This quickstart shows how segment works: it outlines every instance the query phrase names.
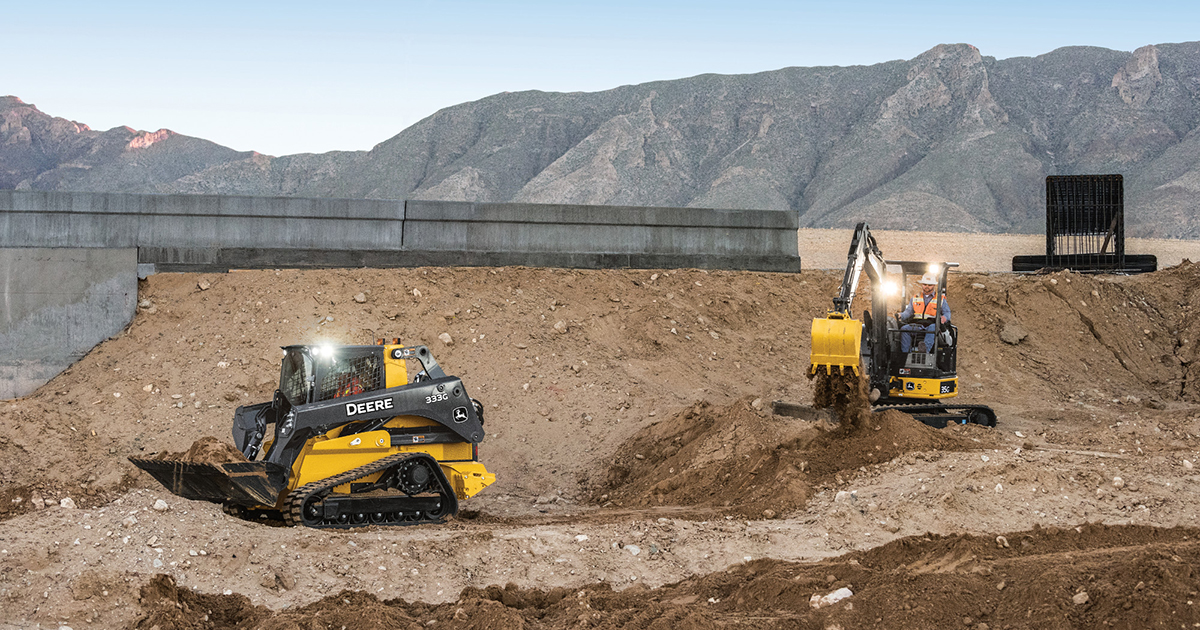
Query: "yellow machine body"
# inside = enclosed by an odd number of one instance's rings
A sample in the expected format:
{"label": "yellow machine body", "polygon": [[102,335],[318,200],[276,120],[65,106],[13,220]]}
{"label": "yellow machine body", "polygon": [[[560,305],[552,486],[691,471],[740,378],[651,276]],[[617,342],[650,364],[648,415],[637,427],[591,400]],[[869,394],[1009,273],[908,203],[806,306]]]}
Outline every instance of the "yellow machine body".
{"label": "yellow machine body", "polygon": [[940,379],[936,378],[893,377],[889,383],[889,396],[896,398],[922,399],[937,400],[949,398],[956,396],[957,390],[957,378]]}
{"label": "yellow machine body", "polygon": [[[479,460],[478,445],[484,438],[483,404],[467,395],[467,388],[460,378],[446,374],[426,347],[380,341],[373,345],[296,345],[283,347],[279,386],[272,400],[237,408],[233,421],[234,446],[244,459],[219,463],[158,458],[129,458],[132,463],[150,474],[178,497],[222,503],[227,513],[244,518],[275,517],[288,524],[322,528],[347,528],[368,525],[405,525],[442,522],[457,513],[459,502],[475,495],[496,481]],[[420,371],[410,378],[409,361],[420,362]]]}
{"label": "yellow machine body", "polygon": [[[469,443],[404,444],[394,443],[388,431],[382,430],[361,433],[342,437],[340,427],[322,435],[310,439],[294,463],[288,486],[289,491],[309,483],[335,476],[397,453],[425,453],[436,459],[460,500],[470,498],[495,481],[495,475],[487,471],[483,464],[475,460],[475,446]],[[427,419],[411,416],[402,416],[390,420],[384,427],[401,428],[419,428],[430,424]],[[335,487],[334,492],[350,493],[349,483]],[[376,481],[378,474],[356,480],[363,482]]]}
{"label": "yellow machine body", "polygon": [[[952,405],[945,401],[958,395],[957,358],[959,347],[958,327],[951,320],[945,299],[948,274],[958,263],[885,259],[865,222],[856,224],[847,256],[847,266],[833,303],[834,308],[812,322],[809,377],[819,379],[814,389],[815,398],[826,404],[827,383],[832,375],[861,377],[872,406],[901,408],[920,421],[939,428],[949,423],[971,423],[995,426],[995,412],[985,405],[962,403]],[[910,305],[907,295],[908,279],[919,278],[918,284],[932,288],[934,312],[917,311],[915,299]],[[862,276],[867,278],[871,292],[869,309],[863,310],[861,320],[852,318],[853,304]]]}

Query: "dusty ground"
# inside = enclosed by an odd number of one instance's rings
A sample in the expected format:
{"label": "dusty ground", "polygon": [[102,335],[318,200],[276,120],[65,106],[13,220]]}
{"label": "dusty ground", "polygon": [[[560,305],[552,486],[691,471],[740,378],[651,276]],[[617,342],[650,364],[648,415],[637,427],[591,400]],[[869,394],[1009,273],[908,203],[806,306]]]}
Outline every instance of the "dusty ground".
{"label": "dusty ground", "polygon": [[[0,627],[275,628],[523,628],[1192,627],[1200,622],[1200,472],[1200,363],[1200,267],[1188,264],[1137,277],[963,273],[952,276],[949,294],[962,345],[959,360],[961,400],[993,405],[1000,425],[931,430],[898,413],[877,414],[856,428],[770,415],[770,400],[810,401],[813,384],[805,378],[810,321],[828,308],[841,272],[806,271],[798,275],[687,271],[572,271],[523,268],[297,271],[156,275],[140,284],[141,305],[134,323],[32,396],[0,406]],[[459,374],[489,411],[481,457],[499,479],[448,525],[328,532],[237,521],[213,505],[174,498],[125,459],[184,450],[204,435],[227,439],[234,407],[270,398],[278,375],[279,346],[322,339],[353,343],[392,336],[429,345],[448,372]],[[844,587],[855,594],[818,611],[808,600]],[[1002,243],[965,252],[989,259],[1005,256]],[[844,259],[849,235],[820,255]],[[907,248],[883,241],[888,256],[909,257]]]}

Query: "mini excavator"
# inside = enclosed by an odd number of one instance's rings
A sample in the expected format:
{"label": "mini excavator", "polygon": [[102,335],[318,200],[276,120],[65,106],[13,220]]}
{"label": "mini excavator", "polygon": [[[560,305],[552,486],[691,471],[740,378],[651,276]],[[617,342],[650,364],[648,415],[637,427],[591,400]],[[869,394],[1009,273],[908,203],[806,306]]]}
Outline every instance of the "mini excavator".
{"label": "mini excavator", "polygon": [[[933,346],[925,346],[926,331],[903,330],[897,314],[889,312],[889,302],[903,304],[907,301],[905,290],[907,277],[933,274],[937,278],[936,303],[940,305],[945,298],[947,274],[958,263],[885,260],[866,223],[858,223],[849,250],[846,271],[832,310],[824,317],[812,321],[810,375],[822,380],[834,377],[865,377],[869,399],[873,410],[898,409],[933,427],[941,428],[950,423],[996,426],[995,411],[984,405],[950,404],[945,401],[957,395],[956,356],[958,348],[958,328],[951,323],[942,323],[939,317],[913,321],[923,327],[932,325]],[[852,319],[852,304],[862,271],[867,273],[871,289],[871,309],[863,312],[862,321]],[[901,335],[910,335],[911,350],[903,353]]]}
{"label": "mini excavator", "polygon": [[[346,528],[370,525],[392,526],[439,522],[458,513],[458,501],[477,494],[496,479],[478,460],[478,445],[484,438],[482,404],[470,397],[460,378],[446,375],[426,346],[406,346],[379,340],[376,345],[284,346],[279,387],[270,401],[237,408],[233,421],[233,442],[247,461],[217,463],[131,458],[131,462],[151,475],[173,493],[184,498],[222,503],[227,514],[244,518],[275,517],[290,525],[320,528]],[[407,362],[416,360],[421,370],[409,381]]]}

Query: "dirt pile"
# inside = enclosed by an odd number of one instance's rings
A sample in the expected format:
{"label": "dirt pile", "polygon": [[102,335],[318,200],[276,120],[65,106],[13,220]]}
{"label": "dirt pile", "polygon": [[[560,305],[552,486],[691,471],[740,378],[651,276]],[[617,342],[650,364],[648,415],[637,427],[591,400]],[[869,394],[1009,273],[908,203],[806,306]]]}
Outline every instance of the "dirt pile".
{"label": "dirt pile", "polygon": [[803,453],[794,448],[780,448],[784,444],[806,444],[817,437],[818,431],[808,423],[790,418],[774,418],[753,408],[751,399],[744,399],[730,406],[717,407],[707,402],[696,404],[665,421],[651,425],[635,435],[619,449],[601,486],[591,494],[601,504],[648,506],[666,505],[717,508],[760,518],[765,514],[778,515],[804,506],[810,491]]}
{"label": "dirt pile", "polygon": [[[487,408],[488,434],[480,452],[499,478],[495,491],[525,496],[578,494],[580,479],[601,475],[620,446],[646,422],[706,398],[722,405],[742,396],[799,401],[812,399],[813,384],[805,380],[809,356],[807,323],[825,314],[841,274],[817,271],[783,274],[686,271],[592,271],[510,268],[498,269],[333,270],[154,275],[139,285],[140,309],[132,325],[30,397],[2,404],[6,421],[0,440],[0,482],[4,486],[0,516],[28,513],[32,493],[56,502],[69,496],[82,506],[103,503],[128,487],[127,478],[149,482],[125,460],[183,447],[206,435],[226,435],[236,406],[269,400],[279,371],[279,346],[323,339],[347,344],[384,336],[430,344],[443,367],[462,378]],[[1200,402],[1200,265],[1186,264],[1145,276],[954,274],[947,292],[960,333],[959,401],[1001,407],[1036,399],[1038,415],[1076,401],[1136,400],[1140,405]]]}
{"label": "dirt pile", "polygon": [[97,493],[96,505],[116,497],[124,476],[152,483],[126,460],[179,451],[203,436],[227,436],[236,407],[270,400],[279,376],[280,346],[296,343],[366,343],[381,337],[428,345],[447,372],[459,376],[486,408],[488,435],[480,448],[484,462],[499,478],[489,494],[578,496],[580,478],[593,475],[597,464],[655,414],[663,416],[703,398],[727,402],[745,395],[797,399],[808,394],[798,371],[807,356],[800,330],[777,323],[814,316],[822,306],[803,297],[833,293],[833,276],[675,270],[429,269],[269,270],[219,274],[158,274],[139,283],[139,310],[128,330],[107,341],[31,397],[2,403],[6,422],[0,434],[0,484],[20,488],[26,500],[5,513],[27,514],[32,490],[56,501],[69,496],[82,506],[93,500],[78,489],[82,482]]}
{"label": "dirt pile", "polygon": [[995,435],[986,428],[970,425],[952,425],[946,429],[935,429],[894,408],[881,411],[860,414],[858,423],[847,425],[843,423],[833,430],[820,433],[816,439],[803,447],[808,463],[807,468],[815,483],[827,483],[840,477],[844,480],[852,479],[861,468],[887,462],[910,453],[960,452],[980,450],[995,443]]}
{"label": "dirt pile", "polygon": [[859,420],[830,428],[821,423],[774,415],[758,410],[749,398],[722,408],[703,402],[640,431],[619,449],[601,486],[592,492],[593,500],[603,505],[611,502],[619,507],[664,505],[701,507],[754,518],[782,516],[805,506],[815,487],[853,479],[861,468],[886,462],[908,453],[979,450],[994,441],[992,432],[980,427],[955,427],[949,430],[936,430],[895,409],[871,413],[868,407],[854,407],[866,398],[852,398],[842,405],[842,417],[855,417]]}
{"label": "dirt pile", "polygon": [[234,445],[223,442],[212,436],[205,436],[194,442],[187,451],[176,453],[164,451],[156,455],[154,459],[176,461],[201,464],[218,464],[244,462],[249,461]]}
{"label": "dirt pile", "polygon": [[164,574],[157,574],[140,588],[139,602],[142,614],[133,627],[139,629],[183,630],[183,629],[256,627],[271,616],[271,612],[263,607],[253,605],[246,596],[237,594],[221,595],[195,593],[179,587],[173,578]]}
{"label": "dirt pile", "polygon": [[[907,537],[874,549],[812,564],[761,559],[654,589],[636,586],[617,591],[607,584],[571,588],[521,589],[513,585],[464,589],[456,601],[436,605],[379,599],[367,593],[344,591],[296,609],[276,611],[253,605],[242,595],[199,595],[178,587],[168,576],[158,576],[142,589],[140,629],[176,630],[214,627],[247,628],[370,627],[415,629],[433,626],[455,630],[561,629],[586,627],[707,629],[733,626],[769,629],[930,627],[1005,628],[1187,627],[1200,622],[1200,607],[1195,606],[1200,579],[1200,530],[1087,525],[1068,529],[1039,529],[982,537],[968,535]],[[844,587],[853,594],[836,604],[815,609],[812,600]]]}
{"label": "dirt pile", "polygon": [[1135,276],[1082,275],[1065,271],[1041,276],[996,275],[973,278],[947,293],[960,334],[960,378],[969,395],[977,379],[994,393],[993,399],[1035,397],[1041,393],[1061,399],[1078,392],[1096,393],[1108,400],[1132,394],[1142,399],[1155,398],[1166,404],[1172,401],[1200,402],[1200,355],[1200,265],[1186,261],[1179,266],[1154,273]]}

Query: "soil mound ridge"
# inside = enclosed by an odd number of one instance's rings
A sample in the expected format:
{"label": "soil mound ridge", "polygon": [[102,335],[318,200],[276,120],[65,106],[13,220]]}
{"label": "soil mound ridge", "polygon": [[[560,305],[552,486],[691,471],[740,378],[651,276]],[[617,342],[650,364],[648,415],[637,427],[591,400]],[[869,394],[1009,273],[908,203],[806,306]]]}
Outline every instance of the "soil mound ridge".
{"label": "soil mound ridge", "polygon": [[[1200,586],[1200,529],[1161,529],[1131,526],[1086,525],[1074,528],[1029,530],[991,537],[925,535],[905,538],[884,546],[814,563],[757,560],[650,590],[638,584],[618,591],[606,583],[577,588],[521,589],[513,585],[463,588],[458,600],[436,605],[399,599],[381,600],[368,593],[343,591],[299,608],[276,611],[254,605],[243,595],[201,595],[178,587],[172,578],[159,574],[142,589],[142,616],[134,628],[169,630],[206,627],[250,628],[353,627],[422,628],[434,625],[455,630],[561,629],[586,627],[667,628],[695,630],[733,625],[761,628],[879,627],[885,618],[889,627],[979,627],[1128,628],[1189,626],[1200,621],[1200,610],[1190,604]],[[853,594],[840,603],[819,609],[812,606],[813,597],[847,587]]]}
{"label": "soil mound ridge", "polygon": [[705,401],[640,431],[619,449],[600,488],[591,493],[594,501],[625,506],[653,506],[666,505],[714,508],[748,516],[779,515],[804,507],[814,488],[841,477],[852,478],[861,467],[883,463],[906,453],[929,451],[967,451],[982,448],[971,436],[976,432],[964,427],[936,430],[895,409],[860,413],[858,422],[842,423],[829,430],[820,424],[756,411],[748,398],[731,405],[717,407]]}
{"label": "soil mound ridge", "polygon": [[[794,373],[810,359],[806,333],[779,324],[824,316],[842,275],[819,271],[790,274],[684,271],[599,271],[499,268],[487,269],[337,270],[154,275],[139,284],[140,309],[129,329],[102,345],[32,396],[3,404],[6,422],[0,432],[0,519],[30,512],[34,494],[54,503],[70,496],[80,507],[100,506],[137,480],[149,484],[127,461],[227,431],[237,406],[270,399],[277,382],[280,346],[323,338],[350,344],[381,336],[433,343],[440,363],[467,379],[489,409],[488,462],[505,492],[534,498],[549,487],[575,492],[563,478],[596,478],[595,453],[607,461],[653,411],[660,418],[704,397],[721,404],[748,395],[807,400],[812,388]],[[962,341],[959,372],[962,403],[1027,405],[1033,417],[1057,412],[1062,404],[1188,406],[1200,400],[1200,265],[1189,263],[1140,277],[1085,276],[1066,272],[1037,276],[954,274],[947,290]],[[697,356],[735,363],[732,374]],[[453,345],[436,345],[443,331],[458,341]]]}

